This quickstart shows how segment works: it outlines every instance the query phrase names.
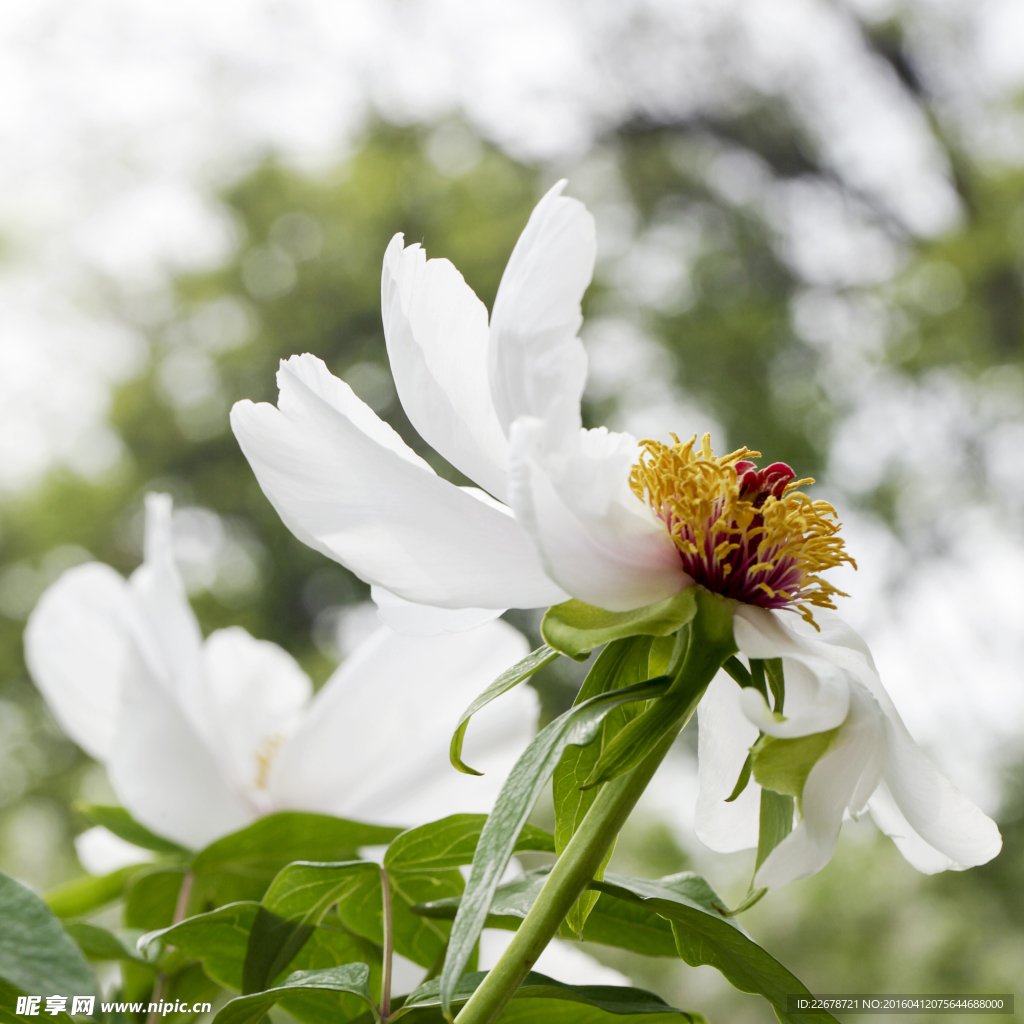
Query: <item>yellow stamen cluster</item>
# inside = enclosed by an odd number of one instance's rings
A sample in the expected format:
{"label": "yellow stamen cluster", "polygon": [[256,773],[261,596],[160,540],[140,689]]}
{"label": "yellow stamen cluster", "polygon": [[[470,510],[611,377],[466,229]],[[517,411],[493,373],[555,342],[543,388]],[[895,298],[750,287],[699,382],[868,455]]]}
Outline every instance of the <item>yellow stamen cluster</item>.
{"label": "yellow stamen cluster", "polygon": [[762,607],[798,609],[804,618],[814,624],[810,606],[834,608],[833,597],[845,595],[817,574],[846,562],[857,567],[844,548],[835,509],[828,502],[812,500],[798,489],[813,479],[794,480],[792,470],[780,463],[759,472],[748,459],[760,454],[744,447],[722,457],[714,457],[707,433],[696,451],[696,437],[684,444],[673,434],[673,446],[645,439],[639,462],[632,469],[630,484],[637,496],[648,503],[665,525],[679,550],[686,572],[710,590]]}

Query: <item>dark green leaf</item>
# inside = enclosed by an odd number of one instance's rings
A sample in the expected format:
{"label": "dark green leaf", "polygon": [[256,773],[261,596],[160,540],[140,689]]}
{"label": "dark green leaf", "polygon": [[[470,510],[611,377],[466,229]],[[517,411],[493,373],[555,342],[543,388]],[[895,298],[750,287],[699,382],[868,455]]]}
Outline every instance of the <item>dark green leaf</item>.
{"label": "dark green leaf", "polygon": [[45,901],[56,916],[64,918],[81,916],[121,898],[130,880],[146,867],[133,864],[102,876],[84,875],[49,891],[45,896]]}
{"label": "dark green leaf", "polygon": [[579,660],[584,653],[611,641],[638,635],[661,637],[669,636],[693,619],[696,613],[695,588],[691,587],[666,600],[627,612],[610,612],[573,599],[550,608],[544,616],[541,631],[546,643],[557,651]]}
{"label": "dark green leaf", "polygon": [[510,689],[524,681],[544,666],[559,657],[559,652],[544,644],[516,664],[505,671],[473,701],[460,718],[450,744],[450,760],[453,767],[466,774],[478,775],[482,774],[464,763],[461,758],[464,739],[470,718],[490,702]]}
{"label": "dark green leaf", "polygon": [[755,874],[769,854],[789,835],[793,826],[794,800],[792,796],[778,793],[762,788],[760,803],[759,836],[755,867]]}
{"label": "dark green leaf", "polygon": [[148,933],[138,940],[139,947],[144,949],[157,940],[175,946],[189,957],[202,961],[207,974],[225,987],[240,991],[242,984],[242,968],[245,958],[249,935],[260,905],[255,902],[240,902],[220,907],[213,911],[188,918],[178,924]]}
{"label": "dark green leaf", "polygon": [[337,863],[294,862],[281,870],[268,889],[250,932],[242,979],[242,993],[248,994],[265,988],[292,960],[308,939],[316,926],[333,905],[354,891],[364,879],[372,878],[379,886],[380,868],[371,862],[357,860]]}
{"label": "dark green leaf", "polygon": [[[704,1017],[673,1008],[656,995],[641,989],[624,986],[572,986],[531,971],[501,1015],[501,1021],[530,1021],[554,1024],[593,1024],[613,1018],[617,1024],[670,1024],[677,1024],[681,1021],[704,1022]],[[443,1022],[439,982],[435,979],[426,983],[409,995],[392,1020],[407,1018],[407,1024]],[[483,971],[463,976],[453,996],[453,1005],[465,1003],[486,975]]]}
{"label": "dark green leaf", "polygon": [[718,969],[735,988],[763,996],[771,1003],[779,1019],[787,1024],[804,1024],[834,1022],[834,1018],[825,1012],[790,1014],[786,1012],[788,995],[810,995],[805,986],[766,951],[750,939],[734,919],[724,917],[725,907],[700,876],[671,876],[655,882],[615,875],[593,885],[602,892],[624,901],[636,903],[661,915],[672,923],[679,955],[692,966],[710,965]]}
{"label": "dark green leaf", "polygon": [[314,813],[287,811],[264,816],[240,831],[221,838],[197,854],[193,863],[195,878],[192,901],[194,906],[207,908],[232,902],[261,899],[269,884],[282,868],[295,860],[338,861],[353,859],[359,847],[385,845],[402,832],[400,828],[372,825]]}
{"label": "dark green leaf", "polygon": [[184,847],[168,839],[157,835],[136,820],[122,807],[107,805],[98,805],[76,804],[75,809],[94,825],[103,826],[115,835],[136,846],[163,854],[188,856],[191,852]]}
{"label": "dark green leaf", "polygon": [[74,940],[85,955],[92,960],[131,960],[138,963],[148,963],[136,950],[135,941],[141,934],[136,930],[130,930],[121,937],[99,926],[85,922],[74,922],[65,926],[65,930]]}
{"label": "dark green leaf", "polygon": [[337,1022],[350,1020],[360,1012],[361,1006],[356,1001],[373,1006],[373,1000],[369,990],[370,968],[365,964],[358,963],[320,970],[295,972],[280,985],[260,992],[235,998],[220,1010],[214,1019],[214,1024],[257,1024],[267,1012],[282,998],[306,992],[327,992],[356,997],[356,1000],[345,1000],[340,1004]]}
{"label": "dark green leaf", "polygon": [[[641,709],[640,703],[620,705],[610,712],[603,721],[599,738],[587,746],[568,746],[551,776],[555,816],[555,836],[556,852],[560,855],[576,832],[597,794],[596,788],[584,789],[606,745]],[[587,676],[574,703],[578,705],[599,694],[644,681],[650,677],[649,665],[652,637],[638,636],[609,643],[599,656]],[[589,891],[582,894],[567,916],[568,925],[573,932],[579,934],[598,894]],[[597,874],[599,878],[613,850],[611,846],[603,864]]]}
{"label": "dark green leaf", "polygon": [[25,886],[4,874],[0,874],[0,978],[28,995],[95,995],[96,989],[93,974],[83,954],[45,903]]}
{"label": "dark green leaf", "polygon": [[[494,891],[507,865],[527,816],[568,745],[587,745],[597,737],[604,717],[619,703],[653,698],[665,692],[671,680],[662,678],[596,696],[568,711],[543,729],[516,763],[504,785],[480,836],[464,898],[453,925],[442,975],[442,991],[447,1001],[469,961],[485,921]],[[439,893],[438,897],[455,893]],[[412,902],[426,902],[421,898]]]}
{"label": "dark green leaf", "polygon": [[[487,819],[484,814],[456,814],[405,832],[392,842],[385,853],[384,866],[390,872],[403,872],[451,868],[471,863],[479,838]],[[515,850],[555,852],[555,840],[550,834],[531,825],[524,825],[516,842]]]}

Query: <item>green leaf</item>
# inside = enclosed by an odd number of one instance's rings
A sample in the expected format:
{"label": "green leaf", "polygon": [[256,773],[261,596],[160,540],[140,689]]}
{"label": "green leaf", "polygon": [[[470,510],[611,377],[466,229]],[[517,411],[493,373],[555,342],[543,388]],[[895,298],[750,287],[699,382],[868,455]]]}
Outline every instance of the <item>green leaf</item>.
{"label": "green leaf", "polygon": [[[278,1001],[288,996],[309,992],[326,992],[357,997],[341,1001],[336,1021],[352,1020],[362,1009],[361,1003],[375,1006],[369,989],[370,968],[365,964],[357,963],[321,970],[294,972],[281,985],[256,993],[237,997],[225,1005],[214,1018],[214,1024],[257,1024]],[[375,1012],[374,1019],[380,1019]]]}
{"label": "green leaf", "polygon": [[762,735],[751,749],[751,767],[754,778],[763,788],[782,794],[786,794],[800,800],[807,777],[818,760],[826,753],[838,732],[837,728],[794,738],[779,738],[769,735]]}
{"label": "green leaf", "polygon": [[357,888],[363,880],[372,876],[379,888],[380,868],[371,862],[357,860],[337,863],[294,862],[283,869],[270,885],[250,931],[242,977],[242,993],[247,994],[262,990],[290,963],[330,908]]}
{"label": "green leaf", "polygon": [[450,744],[450,762],[457,770],[466,774],[477,775],[482,774],[464,763],[461,758],[464,739],[470,718],[490,702],[531,676],[541,668],[560,656],[560,652],[544,644],[504,672],[474,700],[464,712],[460,718]]}
{"label": "green leaf", "polygon": [[0,873],[0,972],[0,978],[28,995],[96,995],[94,976],[84,955],[43,900],[22,884],[4,874]]}
{"label": "green leaf", "polygon": [[64,926],[67,932],[77,944],[87,958],[91,960],[105,960],[109,961],[128,960],[149,966],[148,961],[135,950],[135,941],[141,933],[133,929],[127,931],[123,938],[104,928],[87,922],[75,922]]}
{"label": "green leaf", "polygon": [[123,807],[107,805],[91,805],[78,803],[74,808],[94,825],[103,826],[115,835],[136,846],[163,854],[188,856],[192,852],[173,841],[157,835],[135,820]]}
{"label": "green leaf", "polygon": [[[384,867],[391,873],[451,868],[471,863],[488,816],[481,814],[456,814],[404,832],[389,845],[384,857]],[[522,829],[516,841],[515,851],[525,850],[547,852],[555,852],[555,838],[546,832],[527,823]]]}
{"label": "green leaf", "polygon": [[286,811],[265,816],[243,829],[218,840],[196,855],[192,865],[195,877],[192,900],[194,906],[206,908],[233,902],[261,899],[268,886],[281,869],[295,860],[326,861],[353,860],[359,847],[385,845],[402,832],[401,828],[372,825],[310,812]]}
{"label": "green leaf", "polygon": [[763,664],[767,675],[768,683],[774,699],[774,711],[780,715],[784,710],[785,684],[783,662],[781,658],[766,659]]}
{"label": "green leaf", "polygon": [[157,940],[176,947],[189,957],[202,961],[207,974],[224,987],[240,991],[242,986],[242,969],[246,954],[249,935],[260,907],[258,903],[250,901],[225,905],[213,911],[188,918],[177,924],[147,933],[138,939],[138,947],[144,949]]}
{"label": "green leaf", "polygon": [[[640,704],[619,705],[604,718],[598,740],[586,746],[568,746],[552,775],[556,852],[560,855],[575,833],[597,795],[597,789],[584,789],[606,745],[639,712]],[[574,703],[578,706],[594,696],[648,679],[652,637],[638,636],[612,642],[601,652],[587,676]],[[584,892],[566,917],[571,931],[579,934],[597,898],[597,893]],[[611,846],[596,877],[600,877],[613,850]]]}
{"label": "green leaf", "polygon": [[160,1018],[161,1024],[165,1021],[169,1024],[185,1024],[198,1018],[200,1013],[192,1011],[191,1007],[196,1003],[212,1003],[220,991],[219,986],[205,974],[199,963],[189,963],[169,976],[164,994],[165,1006],[167,1002],[175,1003],[179,1001],[188,1008],[176,1013],[173,1012],[165,1016],[161,1011]]}
{"label": "green leaf", "polygon": [[[531,971],[501,1015],[502,1024],[513,1021],[543,1022],[547,1024],[590,1024],[613,1019],[618,1024],[677,1024],[681,1021],[704,1022],[703,1016],[672,1008],[657,995],[641,989],[625,986],[573,986]],[[424,1024],[443,1021],[439,983],[435,978],[412,992],[392,1018],[395,1022],[409,1016],[408,1024]],[[486,972],[474,972],[463,977],[453,995],[453,1005],[464,1004],[486,976]]]}
{"label": "green leaf", "polygon": [[794,797],[763,788],[761,792],[759,824],[759,839],[754,871],[755,876],[766,858],[789,834],[793,829]]}
{"label": "green leaf", "polygon": [[750,781],[752,756],[748,751],[735,785],[731,793],[725,800],[725,802],[734,802],[742,793]]}
{"label": "green leaf", "polygon": [[82,916],[122,897],[130,880],[141,871],[146,870],[146,865],[131,865],[101,876],[84,875],[48,891],[43,899],[56,916],[63,918]]}
{"label": "green leaf", "polygon": [[169,926],[173,919],[179,895],[187,870],[182,864],[151,868],[135,876],[127,892],[125,900],[124,921],[126,927],[147,930]]}
{"label": "green leaf", "polygon": [[735,920],[722,915],[728,912],[702,878],[698,884],[693,877],[670,876],[655,882],[621,876],[608,876],[604,881],[592,883],[602,892],[626,902],[632,902],[654,911],[671,922],[680,957],[692,966],[709,965],[717,968],[736,989],[761,995],[771,1003],[779,1019],[786,1024],[835,1023],[835,1019],[824,1011],[802,1014],[791,1014],[786,1011],[788,995],[811,995],[806,987],[766,951],[750,939]]}
{"label": "green leaf", "polygon": [[513,768],[482,831],[472,864],[468,885],[452,928],[442,976],[442,993],[448,1002],[459,978],[467,966],[485,921],[494,892],[511,856],[523,825],[539,794],[569,745],[585,745],[597,738],[603,718],[620,703],[653,698],[665,692],[671,682],[667,677],[598,695],[571,709],[544,728],[525,751]]}
{"label": "green leaf", "polygon": [[696,613],[695,588],[691,587],[666,600],[627,612],[610,612],[574,599],[548,609],[542,622],[541,631],[544,639],[551,648],[578,660],[587,652],[608,642],[637,635],[664,637],[673,634],[693,619]]}
{"label": "green leaf", "polygon": [[[35,993],[27,993],[13,985],[0,978],[0,1024],[27,1024],[26,1015],[16,1015],[17,997]],[[59,1012],[55,1016],[44,1012],[45,1001],[40,1008],[46,1015],[40,1019],[45,1019],[51,1024],[73,1024],[72,1019],[66,1012]],[[55,994],[50,990],[49,995]],[[71,1006],[70,1002],[66,1005]]]}

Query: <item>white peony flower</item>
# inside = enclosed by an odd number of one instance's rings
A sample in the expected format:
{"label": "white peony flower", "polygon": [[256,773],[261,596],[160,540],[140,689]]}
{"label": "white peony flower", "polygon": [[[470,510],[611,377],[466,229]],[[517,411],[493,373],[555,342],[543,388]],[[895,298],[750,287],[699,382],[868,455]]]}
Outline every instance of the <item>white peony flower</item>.
{"label": "white peony flower", "polygon": [[315,697],[308,677],[287,652],[236,627],[220,630],[203,639],[172,557],[170,497],[150,494],[146,503],[145,561],[127,581],[105,564],[91,563],[68,571],[44,593],[30,619],[25,634],[26,658],[33,677],[64,731],[108,770],[113,787],[126,809],[151,830],[191,848],[200,847],[272,810],[302,809],[378,823],[415,826],[456,812],[488,812],[505,776],[533,733],[537,710],[534,692],[523,686],[507,696],[498,713],[482,714],[470,734],[484,779],[460,775],[448,763],[448,737],[461,711],[498,673],[527,653],[526,640],[500,620],[464,633],[410,640],[383,627],[351,654]]}
{"label": "white peony flower", "polygon": [[881,682],[870,653],[862,639],[837,616],[827,611],[815,613],[820,632],[790,613],[740,605],[734,616],[734,633],[740,652],[753,659],[782,658],[785,678],[784,714],[774,715],[758,688],[741,688],[723,672],[716,676],[699,707],[699,791],[695,821],[697,836],[715,851],[728,852],[758,846],[760,797],[759,764],[755,754],[753,775],[739,797],[728,803],[749,751],[763,734],[787,742],[810,736],[811,742],[774,745],[775,762],[797,769],[796,784],[799,809],[795,829],[770,853],[758,870],[754,886],[776,887],[819,871],[832,857],[844,816],[858,817],[866,809],[914,867],[927,874],[989,862],[1002,848],[998,827],[946,779],[914,742]]}

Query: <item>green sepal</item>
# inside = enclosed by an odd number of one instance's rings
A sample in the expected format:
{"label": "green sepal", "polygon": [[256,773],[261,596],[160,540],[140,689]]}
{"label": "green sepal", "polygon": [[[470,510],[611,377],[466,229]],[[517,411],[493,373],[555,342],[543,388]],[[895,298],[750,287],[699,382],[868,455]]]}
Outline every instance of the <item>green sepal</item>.
{"label": "green sepal", "polygon": [[754,872],[754,877],[768,856],[793,830],[794,798],[790,795],[778,793],[762,787],[760,801],[759,824],[759,837]]}
{"label": "green sepal", "polygon": [[644,607],[625,612],[611,612],[574,599],[548,609],[542,621],[541,633],[548,646],[577,660],[582,660],[586,652],[611,641],[638,635],[665,637],[674,633],[693,619],[696,613],[695,587],[690,587],[667,599]]}
{"label": "green sepal", "polygon": [[750,779],[752,767],[752,754],[748,751],[736,783],[732,792],[725,800],[725,802],[733,802],[740,796],[745,789]]}
{"label": "green sepal", "polygon": [[838,732],[837,728],[794,738],[779,738],[763,734],[751,749],[751,767],[754,778],[764,788],[800,800],[809,774],[816,763],[828,750]]}
{"label": "green sepal", "polygon": [[464,739],[471,717],[493,700],[527,679],[540,669],[560,656],[560,652],[544,644],[516,664],[499,675],[462,713],[450,743],[450,763],[461,773],[479,776],[483,774],[465,764],[461,757]]}
{"label": "green sepal", "polygon": [[774,705],[773,709],[776,714],[780,714],[784,711],[785,685],[783,662],[781,658],[765,659],[763,664],[767,677],[768,684],[771,690],[774,700]]}

